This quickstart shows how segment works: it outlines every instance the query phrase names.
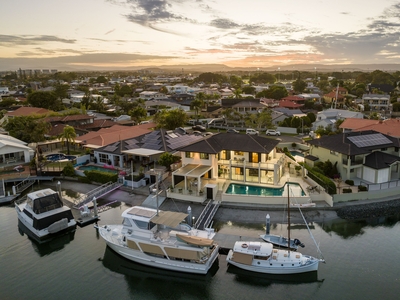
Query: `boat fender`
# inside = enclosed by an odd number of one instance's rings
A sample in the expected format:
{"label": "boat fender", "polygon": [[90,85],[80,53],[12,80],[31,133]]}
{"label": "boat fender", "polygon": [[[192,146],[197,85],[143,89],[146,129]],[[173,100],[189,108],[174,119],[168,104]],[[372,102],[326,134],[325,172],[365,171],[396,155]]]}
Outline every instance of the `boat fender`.
{"label": "boat fender", "polygon": [[242,248],[248,248],[248,245],[245,243],[243,243],[242,246]]}

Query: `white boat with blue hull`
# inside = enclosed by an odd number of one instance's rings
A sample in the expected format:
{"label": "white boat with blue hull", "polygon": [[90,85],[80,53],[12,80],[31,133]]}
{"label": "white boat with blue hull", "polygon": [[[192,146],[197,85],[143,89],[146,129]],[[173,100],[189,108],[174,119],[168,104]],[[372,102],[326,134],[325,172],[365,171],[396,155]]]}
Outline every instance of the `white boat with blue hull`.
{"label": "white boat with blue hull", "polygon": [[236,241],[233,250],[230,250],[227,256],[227,263],[248,271],[269,274],[296,274],[317,271],[319,263],[324,261],[307,255],[303,255],[297,252],[286,250],[274,249],[272,244],[265,242],[254,242]]}
{"label": "white boat with blue hull", "polygon": [[213,242],[213,238],[215,234],[212,229],[200,230],[195,229],[186,224],[181,223],[187,216],[187,214],[178,212],[160,211],[146,207],[136,206],[126,210],[122,213],[123,221],[122,225],[105,225],[98,228],[100,234],[110,248],[120,255],[132,261],[152,267],[181,272],[196,274],[206,274],[217,259],[219,254],[219,246]]}
{"label": "white boat with blue hull", "polygon": [[51,239],[53,237],[66,232],[72,231],[76,229],[76,222],[73,216],[70,208],[63,204],[61,197],[58,193],[50,189],[45,189],[29,193],[23,203],[15,203],[15,207],[18,215],[18,220],[24,225],[27,230],[27,235],[39,242],[44,242]]}

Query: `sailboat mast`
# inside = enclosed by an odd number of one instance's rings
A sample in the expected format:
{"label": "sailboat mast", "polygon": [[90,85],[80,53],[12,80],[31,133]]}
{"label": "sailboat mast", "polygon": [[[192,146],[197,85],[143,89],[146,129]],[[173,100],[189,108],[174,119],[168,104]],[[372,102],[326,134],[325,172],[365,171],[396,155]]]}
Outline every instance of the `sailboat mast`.
{"label": "sailboat mast", "polygon": [[290,240],[291,242],[290,235],[290,207],[289,190],[289,183],[287,183],[288,195],[288,200],[287,198],[288,204],[287,202],[288,208],[288,252],[290,255],[290,243],[291,245]]}

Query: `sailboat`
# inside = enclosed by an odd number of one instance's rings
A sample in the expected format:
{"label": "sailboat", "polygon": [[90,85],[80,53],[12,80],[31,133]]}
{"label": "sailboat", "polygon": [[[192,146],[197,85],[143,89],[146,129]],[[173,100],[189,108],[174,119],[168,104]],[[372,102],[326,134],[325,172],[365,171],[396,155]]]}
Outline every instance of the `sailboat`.
{"label": "sailboat", "polygon": [[[230,250],[227,256],[227,263],[245,270],[259,273],[272,274],[296,274],[317,271],[320,262],[325,262],[325,260],[296,252],[289,249],[285,250],[278,249],[274,249],[272,244],[266,242],[240,241],[236,241],[232,250]],[[290,208],[288,209],[288,240],[290,240]],[[289,188],[289,183],[287,183],[288,191],[288,207],[290,207]],[[317,246],[319,252],[319,247]]]}

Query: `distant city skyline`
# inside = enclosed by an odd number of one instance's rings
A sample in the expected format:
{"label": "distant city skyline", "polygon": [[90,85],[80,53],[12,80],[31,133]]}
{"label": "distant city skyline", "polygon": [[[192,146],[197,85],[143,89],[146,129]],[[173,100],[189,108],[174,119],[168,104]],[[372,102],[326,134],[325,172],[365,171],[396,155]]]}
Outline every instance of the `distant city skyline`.
{"label": "distant city skyline", "polygon": [[2,17],[0,21],[0,70],[31,69],[113,69],[145,66],[207,64],[223,64],[229,67],[262,68],[300,64],[318,65],[385,64],[400,64],[400,2],[391,0],[386,0],[367,2],[359,0],[330,2],[318,0],[301,1],[289,0],[274,1],[260,0],[237,1],[217,0],[116,0],[55,1],[45,0],[39,1],[15,0],[2,3]]}

